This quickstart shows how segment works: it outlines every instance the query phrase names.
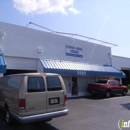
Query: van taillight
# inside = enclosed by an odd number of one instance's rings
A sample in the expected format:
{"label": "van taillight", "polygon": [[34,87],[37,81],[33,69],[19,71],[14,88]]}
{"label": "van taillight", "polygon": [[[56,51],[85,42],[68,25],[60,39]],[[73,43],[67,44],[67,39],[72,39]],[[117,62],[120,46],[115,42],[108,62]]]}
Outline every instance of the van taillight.
{"label": "van taillight", "polygon": [[23,110],[24,108],[25,110],[25,99],[19,99],[19,109]]}
{"label": "van taillight", "polygon": [[68,99],[67,100],[67,95],[65,95],[64,98],[64,103],[67,103]]}

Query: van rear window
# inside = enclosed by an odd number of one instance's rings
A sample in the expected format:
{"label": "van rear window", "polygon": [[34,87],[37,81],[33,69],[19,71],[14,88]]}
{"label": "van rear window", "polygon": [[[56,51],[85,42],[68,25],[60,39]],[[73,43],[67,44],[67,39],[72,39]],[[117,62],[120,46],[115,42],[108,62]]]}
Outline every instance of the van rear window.
{"label": "van rear window", "polygon": [[28,90],[26,91],[31,92],[40,92],[45,91],[45,87],[43,77],[28,77]]}
{"label": "van rear window", "polygon": [[47,90],[49,91],[53,91],[62,90],[61,82],[60,81],[59,77],[46,77],[47,83]]}

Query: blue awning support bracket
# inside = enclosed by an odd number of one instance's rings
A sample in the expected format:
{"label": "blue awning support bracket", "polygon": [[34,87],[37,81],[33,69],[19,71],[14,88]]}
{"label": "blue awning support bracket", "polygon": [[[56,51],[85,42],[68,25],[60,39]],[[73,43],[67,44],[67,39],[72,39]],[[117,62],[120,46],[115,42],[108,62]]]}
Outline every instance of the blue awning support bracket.
{"label": "blue awning support bracket", "polygon": [[40,59],[40,61],[44,69],[44,72],[49,73],[57,73],[62,75],[71,76],[92,76],[97,77],[102,76],[109,77],[124,78],[126,77],[125,73],[124,73],[121,71],[111,66],[104,66],[92,64],[78,62],[66,61],[59,60],[47,59]]}
{"label": "blue awning support bracket", "polygon": [[3,54],[0,54],[0,73],[6,73],[6,62]]}

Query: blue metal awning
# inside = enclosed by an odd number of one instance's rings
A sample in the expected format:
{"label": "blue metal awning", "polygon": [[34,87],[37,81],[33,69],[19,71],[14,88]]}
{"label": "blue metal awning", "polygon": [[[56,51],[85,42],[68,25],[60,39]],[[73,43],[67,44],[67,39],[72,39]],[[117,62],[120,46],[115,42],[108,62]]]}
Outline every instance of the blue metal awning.
{"label": "blue metal awning", "polygon": [[6,73],[6,63],[4,57],[4,55],[2,54],[0,54],[0,73]]}
{"label": "blue metal awning", "polygon": [[103,76],[114,77],[125,78],[125,74],[122,71],[118,70],[115,68],[111,66],[104,66],[91,64],[78,62],[64,61],[59,60],[45,59],[40,59],[42,65],[44,69],[44,72],[49,73],[57,73],[62,75],[79,76]]}

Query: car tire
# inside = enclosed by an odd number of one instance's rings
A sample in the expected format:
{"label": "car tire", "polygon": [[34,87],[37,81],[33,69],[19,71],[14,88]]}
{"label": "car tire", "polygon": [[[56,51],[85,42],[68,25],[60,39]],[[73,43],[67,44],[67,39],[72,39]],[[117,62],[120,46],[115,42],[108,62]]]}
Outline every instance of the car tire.
{"label": "car tire", "polygon": [[110,91],[107,91],[106,93],[106,97],[109,98],[110,98],[111,94]]}
{"label": "car tire", "polygon": [[124,90],[122,92],[122,96],[126,96],[127,92],[128,91]]}
{"label": "car tire", "polygon": [[12,125],[13,121],[13,120],[12,116],[11,116],[8,108],[6,108],[5,116],[5,120],[7,124],[8,125]]}

